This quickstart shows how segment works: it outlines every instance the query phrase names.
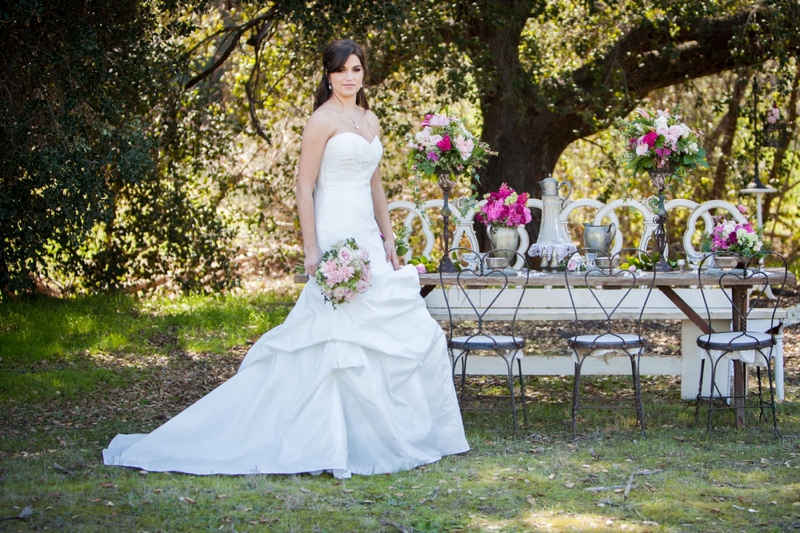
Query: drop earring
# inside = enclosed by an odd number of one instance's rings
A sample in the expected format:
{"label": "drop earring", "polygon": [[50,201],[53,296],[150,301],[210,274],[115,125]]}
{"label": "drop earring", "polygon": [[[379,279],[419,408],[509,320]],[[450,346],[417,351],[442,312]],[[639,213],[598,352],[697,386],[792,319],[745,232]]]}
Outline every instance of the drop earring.
{"label": "drop earring", "polygon": [[333,89],[332,88],[331,84],[329,81],[328,86],[329,90]]}

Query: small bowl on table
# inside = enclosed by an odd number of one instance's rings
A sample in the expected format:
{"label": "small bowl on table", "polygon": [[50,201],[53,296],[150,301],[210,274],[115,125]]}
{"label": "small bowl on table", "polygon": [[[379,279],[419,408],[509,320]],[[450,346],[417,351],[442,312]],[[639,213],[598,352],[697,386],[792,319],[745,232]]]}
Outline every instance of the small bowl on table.
{"label": "small bowl on table", "polygon": [[508,258],[502,257],[490,257],[485,259],[485,263],[486,267],[490,270],[503,270],[508,267],[509,263]]}

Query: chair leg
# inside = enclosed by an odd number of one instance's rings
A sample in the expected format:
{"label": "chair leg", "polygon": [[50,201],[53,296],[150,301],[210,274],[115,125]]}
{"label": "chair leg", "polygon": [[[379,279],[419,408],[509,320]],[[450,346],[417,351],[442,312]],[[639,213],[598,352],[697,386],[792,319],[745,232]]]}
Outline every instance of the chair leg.
{"label": "chair leg", "polygon": [[522,368],[520,359],[517,359],[518,368],[520,385],[521,389],[521,394],[523,414],[524,422],[526,428],[528,427],[528,423],[526,405],[527,400],[525,393],[525,385],[524,385]]}
{"label": "chair leg", "polygon": [[[708,405],[707,428],[706,434],[712,432],[712,420],[714,409],[713,403],[714,401],[714,391],[717,390],[716,381],[716,375],[718,364],[725,354],[715,359],[709,353],[710,371],[710,388]],[[721,393],[719,397],[722,397]]]}
{"label": "chair leg", "polygon": [[765,402],[763,398],[763,391],[761,371],[761,367],[756,364],[757,390],[756,396],[757,394],[759,409],[759,422],[766,420],[766,416],[764,412]]}
{"label": "chair leg", "polygon": [[772,366],[772,361],[771,357],[766,357],[767,369],[767,375],[768,379],[770,400],[769,405],[771,408],[772,413],[773,429],[776,437],[782,438],[783,437],[777,426],[776,406],[774,384]]}
{"label": "chair leg", "polygon": [[700,406],[703,398],[702,394],[704,373],[705,367],[705,357],[701,357],[701,362],[700,375],[698,389],[698,394],[696,399],[695,420],[694,426],[696,427],[699,419]]}
{"label": "chair leg", "polygon": [[466,395],[466,362],[469,352],[465,351],[461,353],[461,391],[460,398],[462,406]]}
{"label": "chair leg", "polygon": [[578,357],[578,362],[574,362],[574,373],[573,394],[572,417],[572,430],[573,438],[577,437],[577,414],[579,407],[580,385],[582,364],[583,360],[576,352],[576,357]]}
{"label": "chair leg", "polygon": [[515,438],[517,435],[517,421],[516,406],[514,390],[513,361],[513,357],[509,359],[510,355],[508,352],[504,355],[498,352],[497,355],[503,358],[507,366],[507,381],[509,389],[511,406],[513,431]]}
{"label": "chair leg", "polygon": [[633,355],[629,355],[632,367],[632,379],[634,386],[634,398],[638,421],[640,425],[642,436],[645,437],[645,426],[643,404],[640,379],[639,364],[639,358],[640,354]]}

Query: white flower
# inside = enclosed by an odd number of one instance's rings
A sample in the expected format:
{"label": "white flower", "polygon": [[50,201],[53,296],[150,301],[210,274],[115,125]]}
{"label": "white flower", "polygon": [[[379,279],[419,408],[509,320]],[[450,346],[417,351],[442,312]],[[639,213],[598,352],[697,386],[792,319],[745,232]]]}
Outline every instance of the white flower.
{"label": "white flower", "polygon": [[473,140],[469,138],[466,139],[460,135],[455,138],[455,144],[461,155],[463,161],[467,161],[472,153],[474,148],[474,144]]}
{"label": "white flower", "polygon": [[680,124],[681,129],[682,131],[681,136],[685,137],[689,136],[692,132],[690,128],[684,124]]}
{"label": "white flower", "polygon": [[670,146],[673,150],[676,150],[676,146],[678,141],[678,137],[672,134],[671,128],[669,132],[665,137],[665,144]]}
{"label": "white flower", "polygon": [[658,125],[656,129],[656,133],[660,136],[662,136],[666,137],[669,133],[669,127],[665,124],[663,125]]}
{"label": "white flower", "polygon": [[723,229],[722,229],[724,237],[728,238],[730,234],[736,230],[735,225],[732,223],[728,222],[723,225]]}
{"label": "white flower", "polygon": [[638,143],[636,147],[636,152],[637,156],[646,156],[649,150],[649,146],[645,143]]}
{"label": "white flower", "polygon": [[699,148],[696,142],[693,142],[689,144],[687,148],[689,152],[693,154],[698,152]]}
{"label": "white flower", "polygon": [[655,125],[656,123],[657,128],[662,127],[667,128],[669,127],[668,122],[668,115],[662,115],[663,111],[658,111],[659,115],[655,120]]}
{"label": "white flower", "polygon": [[673,125],[669,127],[669,134],[674,137],[678,138],[684,134],[684,131],[681,125]]}
{"label": "white flower", "polygon": [[760,252],[762,249],[762,243],[761,241],[757,241],[753,246],[754,253],[755,252]]}

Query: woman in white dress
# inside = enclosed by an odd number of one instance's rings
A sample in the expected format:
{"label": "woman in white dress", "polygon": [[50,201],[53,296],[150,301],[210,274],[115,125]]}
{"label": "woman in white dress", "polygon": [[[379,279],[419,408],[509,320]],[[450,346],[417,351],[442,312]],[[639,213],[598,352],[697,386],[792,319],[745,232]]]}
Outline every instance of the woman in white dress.
{"label": "woman in white dress", "polygon": [[[444,455],[466,452],[469,448],[464,433],[442,330],[430,316],[419,293],[418,271],[411,265],[399,269],[392,230],[378,166],[382,154],[377,117],[370,110],[362,87],[367,67],[361,47],[349,40],[331,42],[323,54],[324,73],[315,101],[315,110],[304,129],[298,173],[297,202],[305,249],[305,267],[311,277],[284,323],[263,335],[249,351],[234,377],[148,435],[117,435],[103,453],[105,464],[197,474],[282,474],[329,471],[337,477],[394,472],[437,461]],[[369,253],[373,274],[372,287],[351,302],[332,307],[313,278],[323,252],[345,238],[352,238]]]}

